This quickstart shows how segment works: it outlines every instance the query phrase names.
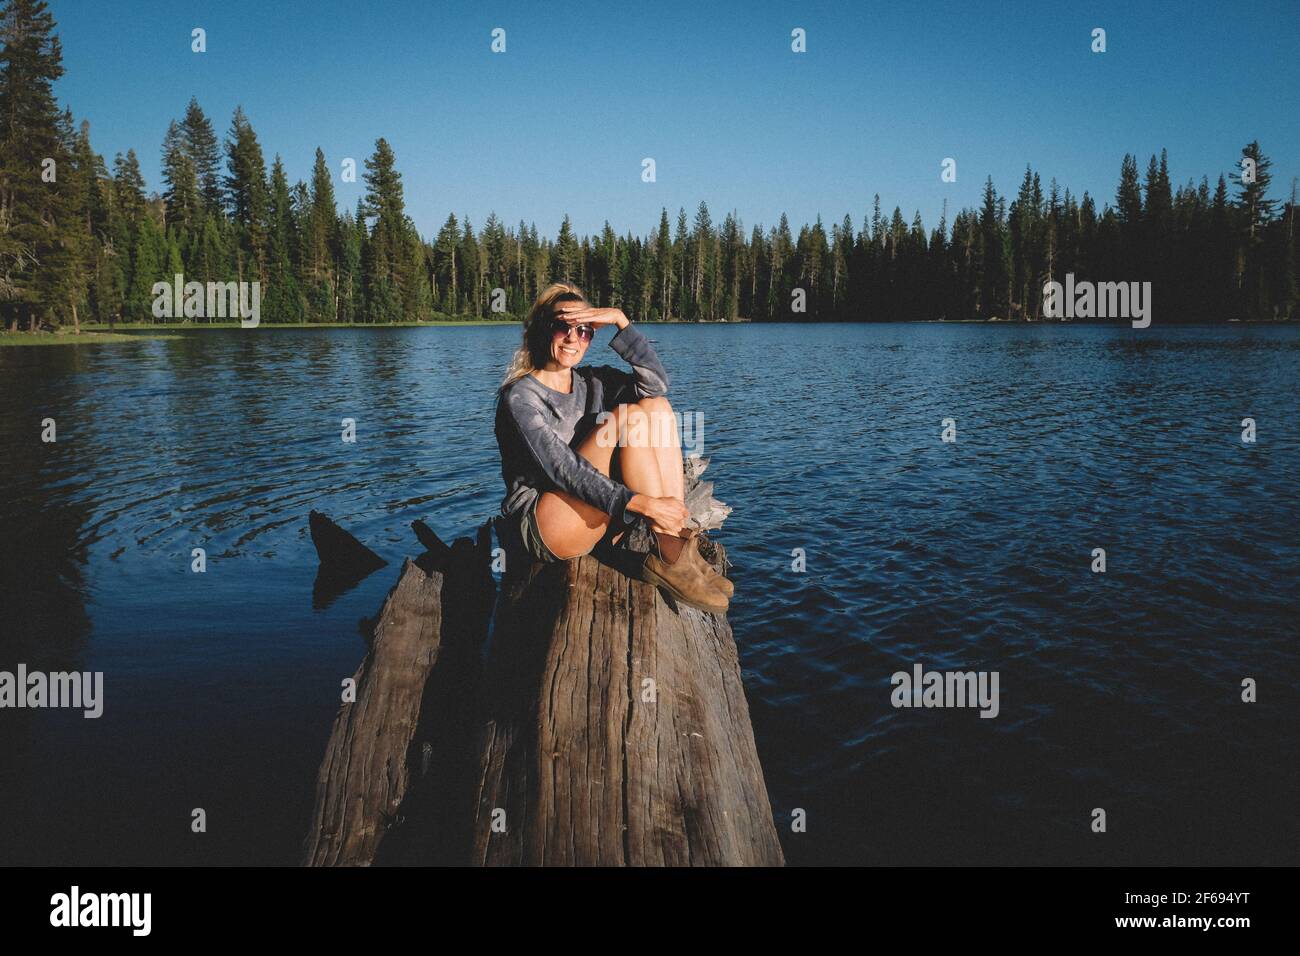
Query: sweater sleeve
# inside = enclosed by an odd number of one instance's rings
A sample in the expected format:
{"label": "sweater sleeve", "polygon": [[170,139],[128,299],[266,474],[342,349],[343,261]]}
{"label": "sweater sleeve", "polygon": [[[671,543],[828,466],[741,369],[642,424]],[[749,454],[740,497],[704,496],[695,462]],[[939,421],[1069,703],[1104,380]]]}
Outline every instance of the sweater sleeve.
{"label": "sweater sleeve", "polygon": [[627,520],[626,507],[634,495],[630,489],[603,474],[562,440],[546,421],[540,408],[528,400],[527,394],[513,388],[507,398],[506,416],[513,425],[522,442],[541,470],[555,487],[613,516]]}
{"label": "sweater sleeve", "polygon": [[632,374],[607,367],[592,370],[604,379],[610,407],[621,402],[666,395],[669,387],[669,376],[650,342],[637,328],[630,324],[611,338],[609,346],[632,367]]}

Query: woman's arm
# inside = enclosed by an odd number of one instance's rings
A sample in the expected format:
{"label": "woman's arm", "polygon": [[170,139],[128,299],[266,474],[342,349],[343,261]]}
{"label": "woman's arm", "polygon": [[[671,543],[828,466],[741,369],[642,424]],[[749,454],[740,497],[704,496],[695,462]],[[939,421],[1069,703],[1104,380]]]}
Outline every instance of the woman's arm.
{"label": "woman's arm", "polygon": [[626,506],[624,518],[629,524],[631,520],[626,512],[639,513],[650,519],[652,524],[669,533],[676,534],[689,525],[690,515],[683,502],[671,497],[656,498],[637,493]]}
{"label": "woman's arm", "polygon": [[585,324],[596,326],[613,325],[619,329],[608,344],[633,368],[631,375],[616,369],[601,368],[592,370],[606,382],[608,403],[610,407],[625,401],[636,401],[643,398],[667,395],[670,378],[649,340],[633,326],[622,310],[615,308],[589,308],[563,312],[563,318],[572,325]]}
{"label": "woman's arm", "polygon": [[555,487],[615,517],[622,515],[634,496],[630,489],[605,475],[563,441],[546,420],[541,408],[531,402],[526,392],[512,388],[505,398],[499,413],[541,470]]}

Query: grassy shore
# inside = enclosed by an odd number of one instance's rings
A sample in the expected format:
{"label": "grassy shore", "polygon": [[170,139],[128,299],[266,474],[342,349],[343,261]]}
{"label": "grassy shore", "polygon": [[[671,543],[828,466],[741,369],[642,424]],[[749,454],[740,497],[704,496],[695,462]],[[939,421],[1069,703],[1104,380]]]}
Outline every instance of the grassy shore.
{"label": "grassy shore", "polygon": [[[0,346],[15,345],[95,344],[139,341],[143,339],[179,339],[181,332],[198,332],[214,329],[241,329],[239,321],[205,323],[166,322],[152,323],[116,323],[110,328],[107,324],[87,323],[82,325],[80,334],[75,333],[71,328],[61,327],[51,332],[11,332],[0,329]],[[263,322],[256,327],[256,331],[328,328],[398,328],[499,325],[518,325],[518,319],[494,320],[481,319],[463,320],[438,319],[430,321],[394,323],[315,323],[281,324]]]}
{"label": "grassy shore", "polygon": [[[494,325],[516,325],[519,320],[513,319],[434,319],[416,322],[372,323],[275,323],[263,321],[256,326],[257,330],[269,329],[286,330],[314,328],[395,328]],[[238,320],[230,321],[200,322],[116,323],[112,329],[116,331],[140,331],[173,330],[198,331],[209,329],[229,329],[242,327]],[[83,324],[82,329],[101,331],[110,328],[105,324],[89,323]]]}
{"label": "grassy shore", "polygon": [[137,333],[125,334],[114,332],[89,331],[84,327],[79,335],[70,329],[61,329],[51,332],[11,332],[0,330],[0,346],[35,345],[70,345],[127,342],[138,341],[142,338],[174,339],[180,336],[163,332],[150,335],[142,335]]}

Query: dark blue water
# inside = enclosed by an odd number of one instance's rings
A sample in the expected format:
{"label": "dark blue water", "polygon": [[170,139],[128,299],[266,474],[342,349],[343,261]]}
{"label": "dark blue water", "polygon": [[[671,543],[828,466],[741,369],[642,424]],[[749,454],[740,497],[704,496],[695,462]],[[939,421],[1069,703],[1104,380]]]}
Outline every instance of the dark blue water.
{"label": "dark blue water", "polygon": [[[790,863],[1293,863],[1300,861],[1300,775],[1297,770],[1300,531],[1300,328],[1157,329],[999,325],[646,327],[674,378],[670,397],[681,412],[701,412],[716,494],[736,509],[720,534],[736,566],[732,619],[773,808]],[[313,787],[340,689],[364,652],[356,621],[376,611],[404,555],[418,553],[408,522],[423,517],[446,539],[468,532],[496,509],[503,492],[492,431],[492,391],[518,334],[513,329],[227,330],[121,345],[0,349],[1,669],[104,671],[105,716],[93,721],[69,711],[0,710],[0,863],[296,863]],[[393,562],[322,611],[310,603],[316,563],[305,520],[312,507],[331,515]],[[965,709],[893,709],[889,676],[918,662],[928,669],[998,671],[1001,700],[995,720]],[[339,441],[341,418],[357,419],[357,444]],[[40,419],[56,419],[58,443],[40,443]],[[207,549],[207,574],[189,571],[193,547]],[[1242,679],[1258,681],[1258,703],[1240,702]],[[1257,420],[1258,443],[1241,442],[1242,418]],[[207,833],[190,833],[192,809],[207,811]],[[956,419],[957,443],[939,441],[943,418]],[[1089,831],[1095,807],[1107,810],[1107,833]],[[807,812],[807,833],[788,832],[794,809]],[[1089,571],[1096,547],[1107,550],[1107,573]],[[806,551],[807,572],[791,571],[794,548]],[[599,337],[592,357],[616,362]]]}

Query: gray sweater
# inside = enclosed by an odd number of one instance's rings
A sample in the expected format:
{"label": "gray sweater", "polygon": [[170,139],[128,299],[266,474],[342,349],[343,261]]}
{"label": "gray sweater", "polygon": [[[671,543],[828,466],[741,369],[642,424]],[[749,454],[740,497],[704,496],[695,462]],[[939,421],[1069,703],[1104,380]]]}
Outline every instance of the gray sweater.
{"label": "gray sweater", "polygon": [[621,404],[667,393],[668,375],[648,339],[630,324],[611,339],[608,345],[633,368],[632,373],[609,366],[574,367],[571,394],[554,391],[529,374],[511,384],[498,395],[495,429],[501,455],[503,477],[507,491],[501,510],[504,515],[515,515],[527,507],[545,490],[561,490],[617,518],[630,522],[632,515],[623,513],[634,492],[603,474],[574,450],[595,424],[597,414]]}

